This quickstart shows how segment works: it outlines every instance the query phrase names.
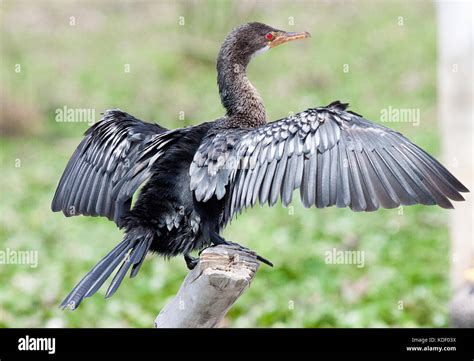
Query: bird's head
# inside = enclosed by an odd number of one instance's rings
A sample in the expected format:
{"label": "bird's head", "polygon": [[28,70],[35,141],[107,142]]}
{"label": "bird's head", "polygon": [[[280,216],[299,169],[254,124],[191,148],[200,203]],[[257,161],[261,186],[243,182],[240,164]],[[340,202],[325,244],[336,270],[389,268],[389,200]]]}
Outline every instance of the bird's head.
{"label": "bird's head", "polygon": [[259,54],[277,46],[291,41],[310,37],[309,32],[288,32],[276,29],[263,23],[253,22],[236,27],[228,34],[223,44],[221,51],[223,56],[233,56],[241,59],[242,65],[247,65],[251,58]]}

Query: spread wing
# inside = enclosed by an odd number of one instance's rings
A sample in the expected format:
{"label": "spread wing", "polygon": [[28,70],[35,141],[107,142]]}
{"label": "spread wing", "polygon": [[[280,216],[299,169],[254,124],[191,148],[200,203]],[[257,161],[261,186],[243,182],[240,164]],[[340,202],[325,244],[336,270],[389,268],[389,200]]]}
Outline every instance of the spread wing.
{"label": "spread wing", "polygon": [[326,107],[311,109],[252,130],[234,129],[223,130],[204,140],[199,149],[190,168],[191,186],[198,201],[206,201],[215,195],[218,199],[227,198],[223,224],[227,223],[236,212],[255,205],[257,201],[273,206],[280,196],[284,207],[291,202],[294,189],[299,188],[302,202],[306,207],[315,206],[319,208],[331,206],[348,207],[355,211],[373,211],[379,208],[392,208],[402,205],[424,204],[452,208],[451,200],[459,201],[464,200],[460,193],[469,191],[448,170],[432,157],[399,133],[369,121],[357,114],[346,110],[347,104],[335,102]]}
{"label": "spread wing", "polygon": [[52,211],[62,211],[67,216],[83,215],[104,216],[114,221],[120,226],[120,218],[129,211],[133,194],[142,183],[150,176],[153,163],[159,158],[168,143],[173,140],[173,133],[155,124],[145,123],[122,111],[116,109],[105,112],[103,118],[87,130],[83,139],[72,156],[61,178],[52,203]]}

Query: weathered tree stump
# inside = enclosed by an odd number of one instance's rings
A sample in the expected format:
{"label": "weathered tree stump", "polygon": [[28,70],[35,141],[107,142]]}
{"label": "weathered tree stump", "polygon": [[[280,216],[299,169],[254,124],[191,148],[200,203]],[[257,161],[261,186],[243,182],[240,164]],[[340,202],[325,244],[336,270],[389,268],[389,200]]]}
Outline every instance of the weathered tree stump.
{"label": "weathered tree stump", "polygon": [[249,286],[259,266],[255,253],[241,250],[234,246],[224,246],[220,245],[206,249],[202,252],[198,263],[194,269],[188,274],[174,299],[169,302],[160,312],[155,321],[155,327],[160,328],[209,328],[218,326],[230,308]]}

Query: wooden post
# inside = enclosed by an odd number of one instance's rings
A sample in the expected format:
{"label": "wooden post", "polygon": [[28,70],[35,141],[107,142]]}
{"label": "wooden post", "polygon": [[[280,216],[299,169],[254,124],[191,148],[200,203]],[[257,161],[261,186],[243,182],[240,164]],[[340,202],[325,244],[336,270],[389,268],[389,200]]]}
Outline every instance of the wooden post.
{"label": "wooden post", "polygon": [[[473,46],[474,40],[472,27],[473,23],[472,11],[474,5],[469,1],[461,1],[457,2],[439,1],[437,5],[438,27],[438,93],[439,115],[443,138],[444,161],[449,169],[472,191],[474,179],[473,152],[473,87],[472,83],[473,73]],[[474,327],[474,290],[474,253],[473,230],[474,215],[472,193],[465,194],[466,202],[456,203],[454,210],[450,211],[451,263],[451,285],[454,294],[450,306],[450,325],[456,327]]]}
{"label": "wooden post", "polygon": [[249,286],[259,266],[256,256],[253,252],[240,250],[233,246],[219,246],[208,248],[202,252],[199,262],[195,268],[188,274],[174,299],[169,302],[160,312],[155,321],[155,327],[160,328],[209,328],[218,326],[230,308],[238,298]]}

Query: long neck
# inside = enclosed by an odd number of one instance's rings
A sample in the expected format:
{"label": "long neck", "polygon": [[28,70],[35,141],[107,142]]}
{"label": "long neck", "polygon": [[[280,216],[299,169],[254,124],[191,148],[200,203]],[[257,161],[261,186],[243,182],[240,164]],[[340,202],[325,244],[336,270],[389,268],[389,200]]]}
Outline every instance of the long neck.
{"label": "long neck", "polygon": [[246,66],[248,65],[249,57],[224,44],[219,54],[217,63],[218,81],[219,90],[221,101],[227,112],[227,118],[237,126],[244,127],[256,127],[266,123],[266,116],[264,104],[261,98],[255,87],[251,84],[246,75]]}

